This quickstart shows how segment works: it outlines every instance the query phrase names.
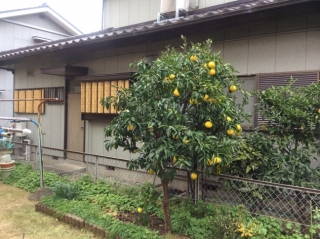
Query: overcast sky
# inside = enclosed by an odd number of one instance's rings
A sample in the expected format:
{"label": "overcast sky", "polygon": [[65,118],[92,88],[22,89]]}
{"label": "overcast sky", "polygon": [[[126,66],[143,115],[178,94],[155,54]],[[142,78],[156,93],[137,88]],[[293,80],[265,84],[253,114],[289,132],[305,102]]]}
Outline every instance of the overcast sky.
{"label": "overcast sky", "polygon": [[16,9],[34,7],[39,6],[45,3],[56,12],[68,21],[77,28],[84,33],[88,33],[96,31],[101,30],[102,3],[102,0],[0,0],[0,11],[3,11]]}

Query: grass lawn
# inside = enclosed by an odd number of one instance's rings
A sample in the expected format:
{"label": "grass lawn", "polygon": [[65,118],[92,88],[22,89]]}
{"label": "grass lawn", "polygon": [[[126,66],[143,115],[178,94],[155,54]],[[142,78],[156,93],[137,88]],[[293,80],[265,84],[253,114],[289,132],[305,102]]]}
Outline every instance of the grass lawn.
{"label": "grass lawn", "polygon": [[91,239],[95,238],[92,233],[87,232],[83,230],[78,230],[58,221],[56,219],[37,212],[35,212],[35,205],[37,202],[29,200],[28,198],[30,194],[23,190],[10,186],[4,184],[0,181],[0,239],[22,239],[24,234],[24,239],[57,239],[55,238],[64,239]]}

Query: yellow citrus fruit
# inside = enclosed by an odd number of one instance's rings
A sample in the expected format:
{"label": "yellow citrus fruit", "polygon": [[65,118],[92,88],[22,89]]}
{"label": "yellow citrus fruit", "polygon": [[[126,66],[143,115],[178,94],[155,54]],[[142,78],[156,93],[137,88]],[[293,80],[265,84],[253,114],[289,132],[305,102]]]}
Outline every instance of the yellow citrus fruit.
{"label": "yellow citrus fruit", "polygon": [[172,161],[175,163],[177,160],[176,156],[174,156]]}
{"label": "yellow citrus fruit", "polygon": [[235,134],[234,130],[232,129],[228,129],[227,132],[228,135],[231,136]]}
{"label": "yellow citrus fruit", "polygon": [[185,139],[183,142],[184,144],[188,144],[190,140]]}
{"label": "yellow citrus fruit", "polygon": [[206,102],[209,98],[209,97],[206,93],[203,98],[203,102],[204,100]]}
{"label": "yellow citrus fruit", "polygon": [[168,77],[164,77],[163,81],[165,82],[169,80]]}
{"label": "yellow citrus fruit", "polygon": [[216,71],[213,69],[212,68],[209,72],[209,75],[212,76],[216,74]]}
{"label": "yellow citrus fruit", "polygon": [[207,161],[207,165],[212,166],[214,164],[214,160],[212,160],[208,159]]}
{"label": "yellow citrus fruit", "polygon": [[176,77],[175,76],[174,74],[170,74],[169,76],[170,80],[172,80]]}
{"label": "yellow citrus fruit", "polygon": [[133,154],[137,153],[137,149],[135,149],[133,150],[132,151]]}
{"label": "yellow citrus fruit", "polygon": [[148,172],[148,174],[152,174],[150,175],[154,174],[154,171],[151,169],[149,169]]}
{"label": "yellow citrus fruit", "polygon": [[231,117],[227,116],[226,119],[226,120],[230,122],[232,120]]}
{"label": "yellow citrus fruit", "polygon": [[191,172],[190,177],[192,180],[196,180],[198,176],[196,173],[192,173]]}
{"label": "yellow citrus fruit", "polygon": [[216,164],[220,164],[221,162],[221,158],[220,157],[216,157],[213,159]]}
{"label": "yellow citrus fruit", "polygon": [[318,113],[320,114],[320,109],[318,109]]}
{"label": "yellow citrus fruit", "polygon": [[196,61],[197,59],[198,58],[194,55],[190,57],[191,62],[192,61]]}
{"label": "yellow citrus fruit", "polygon": [[208,128],[212,128],[213,127],[213,123],[210,121],[206,121],[205,123],[205,127]]}
{"label": "yellow citrus fruit", "polygon": [[141,213],[143,211],[142,208],[139,207],[137,210],[138,213]]}
{"label": "yellow citrus fruit", "polygon": [[128,124],[128,130],[131,131],[134,129],[134,125],[130,124],[129,126]]}
{"label": "yellow citrus fruit", "polygon": [[238,125],[236,127],[239,132],[242,128],[240,124],[236,124]]}
{"label": "yellow citrus fruit", "polygon": [[208,63],[209,68],[211,69],[215,68],[216,65],[215,62],[212,61]]}
{"label": "yellow citrus fruit", "polygon": [[234,85],[232,85],[229,87],[229,91],[232,93],[236,91],[237,89],[238,88]]}
{"label": "yellow citrus fruit", "polygon": [[207,68],[207,64],[205,62],[203,65],[204,68]]}
{"label": "yellow citrus fruit", "polygon": [[176,95],[176,97],[180,96],[180,94],[177,88],[176,88],[173,93],[175,97]]}
{"label": "yellow citrus fruit", "polygon": [[172,135],[173,140],[174,139],[178,139],[178,135]]}

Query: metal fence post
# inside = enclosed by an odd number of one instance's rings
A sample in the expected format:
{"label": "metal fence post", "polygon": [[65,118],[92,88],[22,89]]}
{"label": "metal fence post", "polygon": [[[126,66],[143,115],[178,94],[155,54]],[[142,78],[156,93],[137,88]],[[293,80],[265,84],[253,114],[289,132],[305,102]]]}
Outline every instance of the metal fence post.
{"label": "metal fence post", "polygon": [[95,170],[95,181],[97,181],[98,175],[97,176],[98,166],[98,157],[96,157]]}

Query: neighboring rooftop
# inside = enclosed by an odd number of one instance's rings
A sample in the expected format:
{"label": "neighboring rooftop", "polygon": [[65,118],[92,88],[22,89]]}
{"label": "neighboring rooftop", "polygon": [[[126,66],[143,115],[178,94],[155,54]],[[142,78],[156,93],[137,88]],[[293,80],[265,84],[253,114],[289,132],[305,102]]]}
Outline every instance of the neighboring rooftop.
{"label": "neighboring rooftop", "polygon": [[[9,61],[28,56],[39,54],[45,52],[51,52],[56,50],[67,49],[81,45],[82,46],[95,43],[105,43],[111,41],[118,41],[129,39],[129,37],[142,37],[148,35],[176,29],[180,27],[186,27],[203,22],[225,19],[237,16],[246,15],[261,11],[271,10],[283,7],[311,2],[315,2],[315,0],[240,0],[204,9],[195,10],[187,16],[175,19],[175,18],[159,22],[146,22],[141,24],[114,29],[112,28],[88,34],[65,38],[63,39],[27,47],[0,52],[0,65],[3,65]],[[159,37],[158,33],[155,37]]]}
{"label": "neighboring rooftop", "polygon": [[27,8],[10,10],[4,11],[0,11],[0,20],[15,17],[26,15],[34,14],[38,13],[39,14],[43,14],[51,20],[60,26],[65,30],[71,34],[69,35],[78,35],[83,34],[82,32],[64,18],[56,12],[45,3],[40,6]]}

